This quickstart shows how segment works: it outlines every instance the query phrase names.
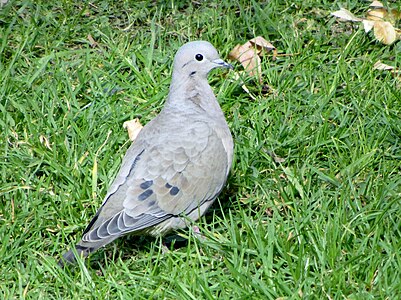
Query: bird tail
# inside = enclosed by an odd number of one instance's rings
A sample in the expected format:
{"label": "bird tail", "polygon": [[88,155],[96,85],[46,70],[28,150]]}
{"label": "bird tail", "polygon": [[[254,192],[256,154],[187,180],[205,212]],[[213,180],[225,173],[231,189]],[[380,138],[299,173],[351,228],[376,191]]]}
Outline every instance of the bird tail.
{"label": "bird tail", "polygon": [[97,248],[90,247],[86,247],[79,244],[75,246],[75,249],[71,249],[64,254],[63,254],[62,258],[58,261],[58,265],[63,268],[66,264],[75,264],[77,260],[77,257],[86,258],[90,253],[94,252]]}

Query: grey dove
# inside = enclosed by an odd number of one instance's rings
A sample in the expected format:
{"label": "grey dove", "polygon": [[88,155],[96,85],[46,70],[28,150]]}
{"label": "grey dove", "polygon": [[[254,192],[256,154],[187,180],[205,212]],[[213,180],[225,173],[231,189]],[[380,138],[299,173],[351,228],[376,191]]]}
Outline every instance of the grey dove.
{"label": "grey dove", "polygon": [[[218,52],[208,41],[193,41],[180,47],[174,59],[172,77],[168,96],[161,112],[141,130],[139,134],[127,151],[119,171],[100,208],[85,230],[82,238],[75,247],[76,253],[84,258],[99,248],[128,233],[158,236],[163,235],[174,229],[182,228],[188,225],[188,220],[196,220],[203,215],[214,201],[224,186],[232,163],[233,149],[233,140],[223,113],[207,80],[208,73],[215,68],[233,68],[220,58]],[[73,250],[68,250],[58,264],[74,263],[76,259]]]}

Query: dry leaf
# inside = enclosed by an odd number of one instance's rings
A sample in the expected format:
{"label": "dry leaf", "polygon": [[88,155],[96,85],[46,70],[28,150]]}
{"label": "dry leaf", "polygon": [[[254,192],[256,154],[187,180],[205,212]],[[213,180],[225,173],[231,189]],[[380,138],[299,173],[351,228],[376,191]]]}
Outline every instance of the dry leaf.
{"label": "dry leaf", "polygon": [[276,49],[271,43],[267,41],[262,37],[258,36],[242,45],[237,45],[233,48],[229,54],[230,59],[239,61],[242,65],[247,73],[251,76],[257,77],[259,82],[262,83],[262,79],[261,74],[262,74],[260,54],[267,51],[273,51],[273,59],[275,59],[277,55]]}
{"label": "dry leaf", "polygon": [[373,29],[375,21],[369,20],[362,20],[362,21],[364,28],[365,32],[367,33]]}
{"label": "dry leaf", "polygon": [[346,21],[350,21],[357,22],[362,21],[362,19],[357,17],[354,15],[349,11],[343,8],[342,8],[338,11],[332,12],[331,15],[335,16],[341,19],[342,20]]}
{"label": "dry leaf", "polygon": [[52,150],[52,148],[51,148],[49,140],[44,136],[42,135],[40,135],[39,138],[41,144],[46,145],[44,146],[50,150]]}
{"label": "dry leaf", "polygon": [[382,71],[391,72],[394,76],[395,78],[401,82],[401,71],[400,69],[393,66],[388,65],[381,62],[382,61],[378,61],[374,64],[373,68],[374,70],[378,70]]}
{"label": "dry leaf", "polygon": [[388,12],[388,17],[389,21],[393,23],[394,24],[399,20],[401,20],[401,11],[400,11],[396,9],[391,9],[389,13]]}
{"label": "dry leaf", "polygon": [[136,119],[124,122],[123,124],[123,128],[127,129],[130,141],[134,141],[143,127],[140,122],[138,118],[136,118]]}
{"label": "dry leaf", "polygon": [[268,52],[271,51],[273,52],[273,56],[272,59],[275,60],[277,56],[277,50],[270,42],[266,41],[263,37],[259,36],[252,39],[250,40],[251,44],[255,45],[258,49],[261,52],[257,53],[260,54],[264,51]]}
{"label": "dry leaf", "polygon": [[91,47],[94,48],[98,46],[98,44],[93,38],[90,33],[87,37],[89,41]]}
{"label": "dry leaf", "polygon": [[376,39],[385,44],[388,45],[392,44],[397,38],[397,34],[393,26],[390,22],[383,22],[375,21],[374,26],[374,34],[376,38]]}
{"label": "dry leaf", "polygon": [[265,152],[270,156],[273,158],[274,162],[278,163],[282,163],[286,161],[286,159],[281,157],[277,155],[272,151],[266,150]]}
{"label": "dry leaf", "polygon": [[342,8],[338,11],[331,13],[333,15],[345,21],[351,21],[355,22],[360,21],[363,23],[364,29],[366,33],[370,32],[373,28],[375,38],[384,44],[389,45],[393,43],[398,39],[401,39],[401,30],[393,26],[401,17],[401,12],[395,9],[389,10],[383,6],[383,4],[379,1],[373,1],[369,7],[372,8],[368,10],[366,19],[359,18],[355,16],[347,10]]}
{"label": "dry leaf", "polygon": [[239,45],[235,46],[233,50],[230,52],[229,57],[235,60],[237,60],[243,65],[244,69],[248,72],[250,76],[257,76],[261,82],[261,61],[258,55],[258,51],[249,41],[243,45]]}
{"label": "dry leaf", "polygon": [[373,67],[376,70],[392,70],[396,69],[395,67],[382,63],[380,60],[376,62]]}
{"label": "dry leaf", "polygon": [[381,8],[377,8],[370,10],[368,10],[367,14],[367,18],[368,20],[379,21],[383,21],[384,19],[387,15],[388,14],[386,9],[382,7]]}
{"label": "dry leaf", "polygon": [[401,76],[401,70],[393,66],[388,65],[383,63],[379,60],[374,64],[373,69],[378,70],[385,71],[389,71],[393,74],[399,76]]}
{"label": "dry leaf", "polygon": [[373,9],[369,9],[367,14],[367,18],[368,20],[381,21],[387,21],[391,23],[393,25],[395,25],[397,21],[401,19],[401,13],[399,10],[395,9],[388,10],[388,9],[384,7],[382,3],[378,1],[375,1],[369,6]]}
{"label": "dry leaf", "polygon": [[384,7],[382,3],[379,1],[374,1],[368,6],[371,7],[378,8],[382,8]]}

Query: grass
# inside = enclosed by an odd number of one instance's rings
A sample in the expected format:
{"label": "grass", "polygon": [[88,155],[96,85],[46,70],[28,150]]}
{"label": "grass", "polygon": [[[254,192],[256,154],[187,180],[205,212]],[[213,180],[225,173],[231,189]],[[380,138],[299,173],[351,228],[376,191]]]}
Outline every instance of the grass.
{"label": "grass", "polygon": [[[371,68],[377,60],[400,67],[401,42],[388,46],[381,45],[357,26],[337,22],[328,15],[340,6],[330,1],[222,1],[214,3],[209,1],[107,1],[87,4],[70,1],[11,1],[0,9],[0,177],[0,298],[5,299],[125,299],[129,298],[150,299],[397,299],[401,292],[401,162],[401,92],[399,78]],[[255,101],[223,72],[214,72],[210,80],[225,113],[235,140],[235,159],[227,187],[209,213],[197,223],[206,238],[198,240],[190,229],[181,232],[188,240],[166,252],[159,239],[126,237],[99,251],[75,268],[60,269],[56,263],[61,254],[80,238],[82,231],[99,206],[129,144],[122,122],[138,117],[146,124],[161,108],[168,91],[172,59],[179,46],[189,40],[204,39],[212,42],[225,59],[233,46],[260,34],[276,46],[280,53],[292,54],[273,61],[267,56],[263,61],[263,75],[270,88],[269,93],[262,93],[259,85],[250,80],[246,84],[255,96]],[[368,3],[349,1],[343,5],[357,14],[366,11]],[[87,35],[92,35],[97,44],[92,48]]]}

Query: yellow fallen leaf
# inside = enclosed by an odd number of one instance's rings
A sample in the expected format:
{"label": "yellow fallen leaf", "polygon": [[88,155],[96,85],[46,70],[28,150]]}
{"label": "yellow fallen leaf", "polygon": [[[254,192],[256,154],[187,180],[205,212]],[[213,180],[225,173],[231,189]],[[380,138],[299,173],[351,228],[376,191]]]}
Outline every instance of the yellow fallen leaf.
{"label": "yellow fallen leaf", "polygon": [[127,129],[130,141],[134,141],[139,133],[143,127],[140,122],[138,118],[136,118],[136,119],[124,122],[123,124],[123,128],[126,129]]}
{"label": "yellow fallen leaf", "polygon": [[386,8],[381,7],[380,8],[376,8],[369,10],[368,10],[367,14],[367,18],[368,20],[379,21],[383,21],[386,17],[388,13]]}
{"label": "yellow fallen leaf", "polygon": [[371,5],[368,7],[372,8],[368,10],[367,14],[367,18],[368,20],[381,21],[387,21],[394,25],[395,25],[397,21],[401,19],[401,13],[399,10],[395,9],[390,9],[390,10],[384,7],[382,3],[378,1],[373,1]]}
{"label": "yellow fallen leaf", "polygon": [[376,38],[376,39],[385,44],[388,45],[392,44],[397,38],[397,34],[395,30],[393,25],[389,22],[377,21],[375,21],[374,26],[374,34]]}

